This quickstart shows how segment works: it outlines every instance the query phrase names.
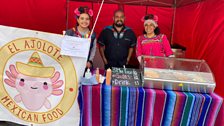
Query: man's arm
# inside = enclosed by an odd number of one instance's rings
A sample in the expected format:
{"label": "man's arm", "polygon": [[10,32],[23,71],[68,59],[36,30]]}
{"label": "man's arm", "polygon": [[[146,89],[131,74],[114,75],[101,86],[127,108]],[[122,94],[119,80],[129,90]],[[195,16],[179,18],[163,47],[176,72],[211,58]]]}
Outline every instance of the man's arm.
{"label": "man's arm", "polygon": [[128,64],[130,60],[134,49],[132,47],[130,48],[129,48],[127,60],[126,65]]}
{"label": "man's arm", "polygon": [[100,44],[99,49],[99,51],[104,63],[104,64],[108,64],[108,62],[106,58],[104,53],[105,47],[106,46],[101,46]]}

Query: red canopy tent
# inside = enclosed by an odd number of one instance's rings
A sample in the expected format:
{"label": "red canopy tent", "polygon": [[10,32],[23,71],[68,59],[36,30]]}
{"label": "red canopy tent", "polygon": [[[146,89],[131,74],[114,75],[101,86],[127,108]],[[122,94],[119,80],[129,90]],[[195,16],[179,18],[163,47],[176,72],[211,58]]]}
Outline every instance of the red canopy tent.
{"label": "red canopy tent", "polygon": [[[141,34],[143,29],[142,22],[140,21],[141,17],[147,13],[152,13],[158,15],[159,19],[158,23],[162,33],[166,34],[172,44],[178,44],[186,47],[186,58],[205,59],[208,63],[213,73],[214,73],[217,85],[215,92],[224,97],[223,88],[224,80],[222,77],[224,74],[224,53],[223,49],[224,41],[224,32],[222,32],[224,28],[224,0],[149,0],[106,0],[104,4],[98,21],[95,30],[97,34],[107,25],[111,25],[112,21],[113,11],[121,6],[124,10],[126,15],[126,25],[132,28],[135,32],[137,36]],[[100,4],[101,0],[28,0],[19,1],[15,0],[1,0],[0,11],[0,25],[5,25],[37,30],[61,34],[64,29],[72,27],[75,24],[73,12],[74,9],[79,6],[88,6],[94,10],[96,17]]]}
{"label": "red canopy tent", "polygon": [[[152,13],[158,15],[159,19],[158,23],[162,33],[166,34],[172,44],[178,44],[186,47],[186,58],[202,59],[206,60],[214,74],[217,86],[215,92],[224,97],[223,87],[224,89],[224,80],[222,76],[224,75],[224,50],[223,52],[224,42],[224,0],[105,0],[105,3],[103,7],[98,21],[95,30],[97,34],[107,25],[111,25],[112,21],[113,11],[121,6],[124,10],[126,15],[126,25],[131,27],[135,31],[136,35],[141,35],[143,28],[141,20],[140,22],[141,17],[147,13]],[[101,1],[97,0],[21,0],[2,0],[0,6],[0,25],[4,25],[18,27],[43,31],[62,34],[62,31],[75,25],[73,11],[77,6],[88,6],[94,10],[96,17]],[[222,108],[219,114],[223,114],[224,108]],[[222,122],[217,122],[218,125],[222,125]]]}

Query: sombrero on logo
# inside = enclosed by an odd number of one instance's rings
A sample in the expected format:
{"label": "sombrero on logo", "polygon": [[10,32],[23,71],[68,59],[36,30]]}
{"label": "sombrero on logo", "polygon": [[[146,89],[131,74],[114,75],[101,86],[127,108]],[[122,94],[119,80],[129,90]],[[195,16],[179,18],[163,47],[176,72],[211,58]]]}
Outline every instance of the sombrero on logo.
{"label": "sombrero on logo", "polygon": [[16,66],[19,72],[25,75],[36,77],[41,77],[45,78],[52,77],[53,73],[54,73],[55,69],[54,67],[50,67],[44,66],[42,61],[38,53],[36,52],[34,52],[30,58],[27,64],[20,62],[16,62]]}

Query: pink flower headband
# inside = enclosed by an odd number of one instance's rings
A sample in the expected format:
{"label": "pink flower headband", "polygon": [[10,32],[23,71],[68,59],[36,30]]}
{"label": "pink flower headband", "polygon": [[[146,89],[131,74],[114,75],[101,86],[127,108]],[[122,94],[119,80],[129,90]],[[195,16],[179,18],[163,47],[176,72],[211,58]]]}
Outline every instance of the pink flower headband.
{"label": "pink flower headband", "polygon": [[[84,8],[84,12],[82,13],[87,13],[91,18],[93,15],[93,10],[88,8]],[[79,17],[81,13],[80,14],[79,8],[76,8],[74,11],[75,15]]]}
{"label": "pink flower headband", "polygon": [[[155,20],[153,21],[158,22],[158,17],[159,16],[155,15],[154,14],[153,19],[150,20]],[[143,23],[145,20],[145,18],[144,20],[145,16],[143,16],[141,20]],[[149,20],[148,18],[147,20]]]}
{"label": "pink flower headband", "polygon": [[157,24],[158,20],[158,16],[154,15],[152,20],[151,18],[150,20],[150,18],[145,20],[145,16],[143,17],[142,17],[141,21],[144,22],[144,27],[148,22],[152,23],[155,27],[158,27],[158,22]]}

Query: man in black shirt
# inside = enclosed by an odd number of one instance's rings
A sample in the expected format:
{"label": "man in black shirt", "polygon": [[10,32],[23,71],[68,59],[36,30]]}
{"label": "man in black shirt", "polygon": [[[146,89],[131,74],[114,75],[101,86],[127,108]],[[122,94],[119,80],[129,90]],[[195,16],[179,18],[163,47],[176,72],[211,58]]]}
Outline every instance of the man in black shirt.
{"label": "man in black shirt", "polygon": [[128,64],[130,59],[133,52],[133,48],[135,47],[136,43],[136,37],[133,31],[129,28],[124,25],[125,15],[124,17],[124,12],[121,10],[117,10],[114,12],[114,16],[113,18],[114,22],[112,26],[108,26],[104,28],[104,29],[100,34],[99,39],[98,37],[98,42],[100,46],[100,53],[104,63],[105,63],[105,69],[112,67],[123,67],[123,66]]}

